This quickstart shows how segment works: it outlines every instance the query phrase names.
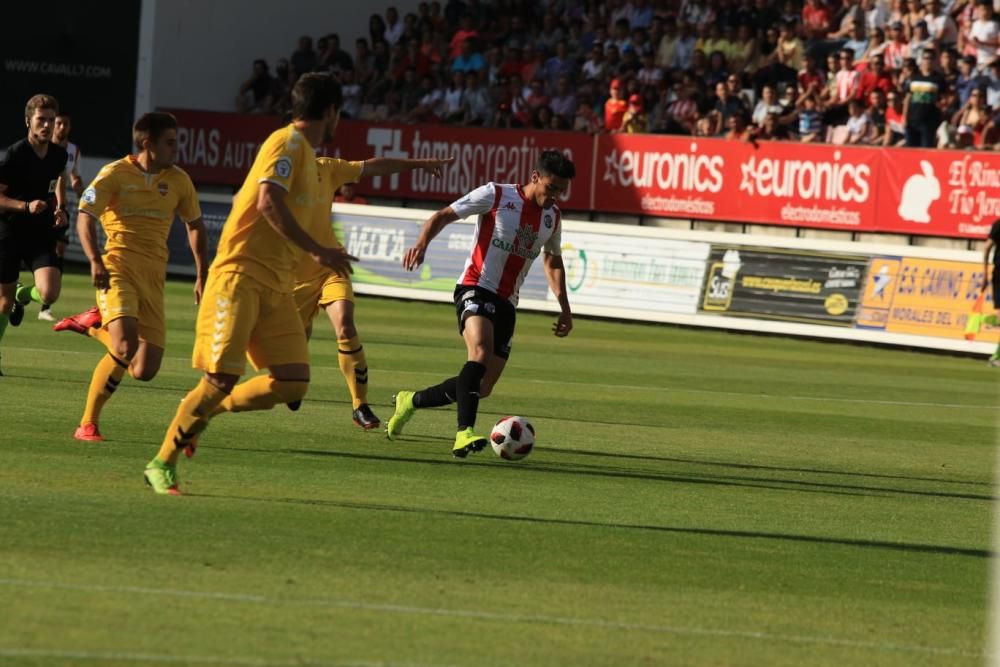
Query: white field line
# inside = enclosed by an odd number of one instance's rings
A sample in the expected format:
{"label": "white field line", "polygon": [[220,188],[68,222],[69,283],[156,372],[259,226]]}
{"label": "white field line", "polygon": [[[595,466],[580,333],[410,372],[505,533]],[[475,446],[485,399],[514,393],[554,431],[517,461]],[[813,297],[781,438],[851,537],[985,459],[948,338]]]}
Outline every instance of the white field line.
{"label": "white field line", "polygon": [[[718,390],[695,389],[679,387],[577,382],[573,381],[529,378],[518,380],[524,383],[542,384],[560,386],[577,386],[593,389],[612,390],[634,390],[638,391],[743,397],[753,399],[807,401],[875,405],[885,405],[921,408],[925,407],[949,409],[998,410],[1000,404],[994,405],[954,403],[944,403],[892,400],[839,397],[788,395]],[[411,371],[384,367],[370,369],[376,374],[389,374],[436,377],[440,376],[441,372]],[[17,349],[31,352],[51,354],[55,352],[63,354],[84,354],[95,356],[91,353],[77,350],[58,350],[21,347]],[[164,360],[188,362],[191,357],[165,356]],[[312,368],[339,371],[339,367],[312,364]]]}
{"label": "white field line", "polygon": [[0,657],[11,658],[32,658],[55,659],[68,661],[125,662],[162,664],[166,663],[232,665],[242,667],[436,667],[424,663],[394,662],[362,660],[316,660],[304,658],[270,659],[234,656],[170,655],[147,653],[111,651],[87,651],[29,648],[0,648]]}
{"label": "white field line", "polygon": [[331,598],[310,598],[300,599],[268,596],[259,594],[180,590],[147,587],[76,584],[53,581],[0,578],[0,586],[35,589],[67,590],[140,596],[167,597],[214,600],[223,602],[347,609],[362,611],[485,620],[505,622],[556,625],[687,636],[700,636],[836,647],[883,652],[899,652],[981,658],[985,653],[956,648],[818,636],[782,634],[748,630],[622,622],[602,619],[508,613],[486,610],[454,609],[390,604]]}

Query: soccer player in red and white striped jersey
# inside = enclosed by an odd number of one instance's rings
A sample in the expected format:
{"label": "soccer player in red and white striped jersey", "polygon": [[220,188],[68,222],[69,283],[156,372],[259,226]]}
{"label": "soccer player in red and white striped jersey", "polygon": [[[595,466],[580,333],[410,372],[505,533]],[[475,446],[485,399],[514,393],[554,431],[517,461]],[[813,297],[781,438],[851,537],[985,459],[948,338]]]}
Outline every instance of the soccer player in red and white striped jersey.
{"label": "soccer player in red and white striped jersey", "polygon": [[394,396],[395,412],[387,424],[387,435],[391,440],[398,435],[417,409],[457,403],[458,431],[452,453],[460,458],[481,450],[489,441],[474,432],[479,400],[488,396],[499,378],[509,357],[515,325],[518,291],[534,260],[542,253],[547,281],[562,310],[553,328],[554,335],[565,338],[573,327],[561,251],[561,213],[555,202],[567,189],[576,172],[573,163],[560,151],[543,151],[539,157],[529,183],[522,185],[488,183],[433,214],[423,227],[416,244],[405,252],[402,265],[408,270],[414,270],[422,264],[428,244],[449,224],[472,215],[478,215],[474,245],[454,292],[458,326],[467,348],[467,360],[458,375],[418,392],[400,391]]}

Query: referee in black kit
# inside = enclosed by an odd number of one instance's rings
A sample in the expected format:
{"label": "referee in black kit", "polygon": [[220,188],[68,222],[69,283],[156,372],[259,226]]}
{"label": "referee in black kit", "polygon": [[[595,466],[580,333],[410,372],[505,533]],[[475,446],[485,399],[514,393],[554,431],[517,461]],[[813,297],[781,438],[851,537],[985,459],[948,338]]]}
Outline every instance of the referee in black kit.
{"label": "referee in black kit", "polygon": [[[48,304],[54,303],[59,296],[61,285],[61,263],[55,251],[56,241],[68,224],[64,205],[67,150],[51,141],[59,104],[52,96],[40,94],[29,99],[25,108],[25,122],[28,129],[28,136],[8,147],[4,158],[0,160],[0,342],[8,325],[19,326],[24,315],[24,306],[32,300]],[[23,266],[34,273],[34,286],[17,287],[17,278]]]}

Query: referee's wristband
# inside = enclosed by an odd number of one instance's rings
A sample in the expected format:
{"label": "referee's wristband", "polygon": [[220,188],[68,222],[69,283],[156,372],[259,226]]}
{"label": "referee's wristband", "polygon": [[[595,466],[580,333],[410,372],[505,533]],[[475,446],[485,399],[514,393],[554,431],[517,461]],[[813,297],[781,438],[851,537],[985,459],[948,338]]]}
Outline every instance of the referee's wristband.
{"label": "referee's wristband", "polygon": [[22,209],[24,213],[29,213],[29,202],[25,201],[21,203],[23,204],[23,208],[24,209]]}

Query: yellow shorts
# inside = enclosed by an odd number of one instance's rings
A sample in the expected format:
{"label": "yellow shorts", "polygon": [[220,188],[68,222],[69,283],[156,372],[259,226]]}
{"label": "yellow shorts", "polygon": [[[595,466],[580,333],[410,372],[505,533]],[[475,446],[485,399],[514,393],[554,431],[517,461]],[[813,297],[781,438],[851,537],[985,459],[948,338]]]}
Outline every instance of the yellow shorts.
{"label": "yellow shorts", "polygon": [[307,364],[309,360],[307,344],[304,329],[296,311],[293,295],[289,292],[275,290],[246,275],[234,272],[215,273],[210,271],[198,315],[192,365],[206,372],[242,375],[245,370],[245,362],[248,357],[256,370],[288,364]]}
{"label": "yellow shorts", "polygon": [[139,338],[148,344],[163,348],[166,340],[166,331],[164,309],[164,292],[165,270],[161,265],[143,266],[135,261],[127,261],[109,256],[104,256],[104,262],[110,276],[108,289],[96,291],[97,303],[102,315],[102,322],[104,327],[114,320],[125,317],[136,318],[138,325]]}
{"label": "yellow shorts", "polygon": [[320,277],[309,281],[297,283],[294,289],[294,295],[297,309],[304,327],[308,327],[318,312],[320,307],[324,308],[333,302],[345,300],[354,303],[354,294],[350,278],[330,272]]}

